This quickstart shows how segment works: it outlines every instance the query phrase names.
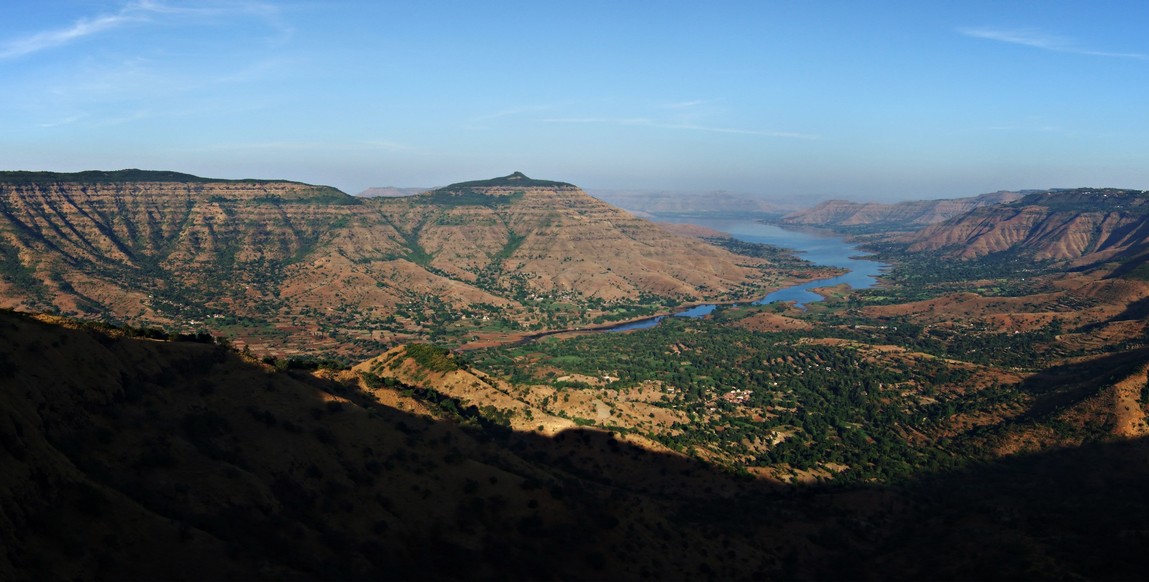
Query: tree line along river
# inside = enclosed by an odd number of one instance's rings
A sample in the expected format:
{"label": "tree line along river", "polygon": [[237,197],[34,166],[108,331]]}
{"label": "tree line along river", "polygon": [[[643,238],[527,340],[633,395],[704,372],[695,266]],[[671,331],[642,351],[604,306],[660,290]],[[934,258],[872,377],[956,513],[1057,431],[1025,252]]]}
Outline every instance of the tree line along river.
{"label": "tree line along river", "polygon": [[[784,288],[771,293],[751,303],[757,305],[793,301],[798,307],[823,299],[811,289],[846,284],[855,289],[865,289],[873,286],[886,265],[875,261],[855,257],[863,252],[838,235],[824,231],[785,229],[777,226],[746,219],[723,219],[685,218],[665,221],[692,224],[728,234],[735,239],[747,242],[772,245],[797,251],[801,257],[818,265],[848,269],[847,273],[835,277],[815,280]],[[614,326],[599,328],[595,331],[619,332],[650,328],[658,324],[666,316],[656,316]],[[714,311],[719,306],[715,304],[702,304],[672,314],[676,317],[701,317]]]}

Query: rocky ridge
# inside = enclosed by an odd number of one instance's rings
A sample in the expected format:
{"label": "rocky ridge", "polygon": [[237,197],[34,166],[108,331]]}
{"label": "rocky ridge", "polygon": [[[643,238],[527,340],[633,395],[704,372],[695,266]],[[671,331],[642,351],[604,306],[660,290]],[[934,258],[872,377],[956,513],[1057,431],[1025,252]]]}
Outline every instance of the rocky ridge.
{"label": "rocky ridge", "polygon": [[89,315],[132,324],[223,331],[257,350],[347,350],[365,354],[448,327],[457,338],[560,328],[636,317],[683,302],[742,299],[787,280],[765,260],[738,256],[698,240],[673,235],[591,197],[572,185],[531,179],[519,173],[493,180],[463,183],[405,198],[356,199],[331,188],[282,181],[212,180],[170,172],[129,171],[70,174],[11,172],[0,174],[0,307]]}
{"label": "rocky ridge", "polygon": [[924,229],[905,238],[908,251],[939,253],[950,257],[971,258],[1006,252],[1014,253],[1040,261],[1059,261],[1076,267],[1110,261],[1139,259],[1149,244],[1149,193],[1133,190],[1111,189],[1073,189],[1032,193],[1013,203],[981,207]]}
{"label": "rocky ridge", "polygon": [[1010,202],[1021,197],[1021,193],[1001,191],[968,198],[910,201],[891,204],[875,203],[859,203],[841,200],[826,201],[812,208],[789,214],[783,217],[780,222],[785,225],[856,229],[907,230],[941,222],[969,211],[974,208]]}

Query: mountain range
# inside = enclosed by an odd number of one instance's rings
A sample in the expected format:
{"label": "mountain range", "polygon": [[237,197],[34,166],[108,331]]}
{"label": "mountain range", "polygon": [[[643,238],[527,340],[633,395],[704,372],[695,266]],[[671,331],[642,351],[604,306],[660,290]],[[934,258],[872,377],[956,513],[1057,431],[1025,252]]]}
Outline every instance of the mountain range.
{"label": "mountain range", "polygon": [[531,179],[519,173],[499,179],[462,183],[404,198],[355,198],[331,188],[283,181],[206,179],[179,173],[130,170],[71,174],[0,172],[0,306],[103,318],[112,321],[185,330],[208,329],[235,337],[248,347],[262,352],[345,351],[367,356],[410,338],[425,337],[433,329],[460,340],[625,320],[684,303],[743,299],[792,279],[763,259],[737,255],[697,239],[675,235],[585,194],[574,185]]}
{"label": "mountain range", "polygon": [[[862,207],[833,202],[788,220],[849,231],[895,265],[881,287],[858,293],[825,288],[819,305],[730,306],[703,319],[670,318],[650,332],[533,339],[530,335],[640,317],[696,301],[733,301],[820,271],[758,250],[741,255],[636,218],[567,184],[514,174],[397,197],[357,198],[323,186],[271,180],[215,180],[177,173],[128,170],[71,174],[0,172],[0,409],[0,579],[337,579],[422,578],[622,579],[1137,578],[1143,553],[1149,428],[1146,251],[1149,247],[1149,192],[1087,188],[1001,193],[970,199]],[[474,345],[524,340],[501,350],[453,351],[424,338]],[[294,352],[341,360],[287,360]]]}
{"label": "mountain range", "polygon": [[780,224],[795,226],[806,226],[858,230],[887,230],[891,229],[912,230],[961,215],[975,208],[1011,202],[1021,197],[1023,193],[1000,191],[967,198],[910,201],[895,203],[862,203],[839,200],[829,200],[812,207],[787,214],[780,219]]}
{"label": "mountain range", "polygon": [[1062,261],[1077,266],[1115,261],[1139,260],[1149,246],[1149,193],[1137,190],[1081,188],[1034,192],[1005,204],[982,206],[933,224],[905,238],[909,251],[941,253],[949,257],[970,258],[1006,252],[1014,253],[1040,261]]}

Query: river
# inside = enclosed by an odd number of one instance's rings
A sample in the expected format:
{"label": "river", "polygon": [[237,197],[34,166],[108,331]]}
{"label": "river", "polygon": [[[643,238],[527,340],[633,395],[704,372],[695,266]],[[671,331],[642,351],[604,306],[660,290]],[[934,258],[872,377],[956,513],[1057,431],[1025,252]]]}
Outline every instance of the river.
{"label": "river", "polygon": [[[816,280],[778,290],[751,303],[761,305],[781,301],[793,301],[799,307],[824,299],[810,289],[846,284],[855,289],[865,289],[873,286],[886,265],[882,263],[854,257],[864,253],[838,235],[824,231],[802,230],[793,230],[745,219],[689,219],[663,220],[669,222],[693,224],[729,234],[736,239],[748,242],[768,244],[798,251],[799,256],[818,265],[837,267],[850,270],[845,274],[830,278]],[[665,316],[658,316],[597,330],[618,332],[651,328],[658,324]],[[712,304],[703,304],[675,313],[675,317],[701,317],[714,311],[719,306]]]}

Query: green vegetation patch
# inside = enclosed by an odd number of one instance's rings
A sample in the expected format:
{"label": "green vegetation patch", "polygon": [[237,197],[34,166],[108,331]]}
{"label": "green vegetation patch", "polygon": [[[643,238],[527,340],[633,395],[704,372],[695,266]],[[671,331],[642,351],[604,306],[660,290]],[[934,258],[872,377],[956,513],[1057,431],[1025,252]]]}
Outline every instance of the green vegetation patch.
{"label": "green vegetation patch", "polygon": [[462,368],[449,349],[429,344],[410,344],[406,346],[406,354],[411,358],[421,367],[430,371],[442,373],[454,371]]}
{"label": "green vegetation patch", "polygon": [[1111,211],[1120,209],[1127,211],[1142,206],[1149,201],[1149,192],[1145,191],[1108,188],[1100,189],[1081,188],[1077,189],[1054,190],[1029,194],[1017,201],[1010,203],[1010,206],[1020,207],[1029,206],[1041,206],[1057,212],[1090,213]]}
{"label": "green vegetation patch", "polygon": [[1112,276],[1116,278],[1120,278],[1128,280],[1149,281],[1149,257],[1142,255],[1125,261],[1116,267],[1113,271]]}
{"label": "green vegetation patch", "polygon": [[[975,291],[984,296],[1019,297],[1050,291],[1050,285],[1039,278],[1055,267],[1055,261],[1037,260],[1016,251],[1004,251],[975,258],[960,260],[945,256],[943,251],[936,254],[906,253],[901,243],[891,244],[870,244],[866,247],[875,251],[876,260],[892,263],[892,267],[883,277],[890,285],[857,292],[867,304],[892,304],[912,302],[941,296],[952,293]],[[993,283],[974,288],[970,286],[972,281]]]}
{"label": "green vegetation patch", "polygon": [[518,191],[508,195],[493,195],[467,187],[461,188],[448,187],[443,189],[436,190],[411,198],[411,200],[417,203],[449,207],[468,206],[474,206],[495,207],[508,205],[522,198],[524,192]]}
{"label": "green vegetation patch", "polygon": [[317,186],[309,189],[287,194],[272,194],[252,199],[255,204],[308,204],[331,205],[363,205],[363,200],[346,194],[334,188],[322,186]]}
{"label": "green vegetation patch", "polygon": [[508,232],[508,239],[505,245],[496,256],[491,259],[494,261],[502,261],[510,258],[526,239],[525,235],[518,235],[513,232]]}
{"label": "green vegetation patch", "polygon": [[[974,455],[955,446],[944,450],[906,436],[937,433],[955,412],[955,387],[971,381],[970,369],[933,358],[876,359],[850,343],[839,344],[812,340],[835,337],[857,342],[865,338],[849,330],[818,330],[799,333],[760,333],[703,320],[669,318],[658,327],[630,334],[607,333],[469,353],[475,366],[504,375],[513,383],[530,385],[553,373],[616,377],[610,388],[622,392],[654,381],[666,395],[657,405],[682,412],[692,420],[645,435],[683,453],[696,448],[717,452],[735,466],[786,466],[797,469],[838,467],[835,480],[897,480],[918,471],[953,466]],[[589,389],[573,382],[552,382],[561,389]]]}
{"label": "green vegetation patch", "polygon": [[524,196],[522,190],[513,191],[509,194],[490,194],[485,189],[494,188],[533,188],[576,189],[574,185],[561,182],[531,179],[518,171],[508,176],[492,179],[457,183],[410,198],[417,203],[447,206],[477,206],[494,207],[508,205]]}
{"label": "green vegetation patch", "polygon": [[0,279],[12,283],[15,289],[21,290],[30,297],[35,297],[40,300],[46,301],[47,291],[43,284],[35,275],[34,269],[23,264],[20,259],[18,250],[0,238]]}
{"label": "green vegetation patch", "polygon": [[730,237],[707,237],[703,239],[712,244],[735,254],[745,256],[770,260],[776,267],[794,269],[811,268],[815,267],[814,263],[802,258],[793,250],[774,245],[744,241]]}

